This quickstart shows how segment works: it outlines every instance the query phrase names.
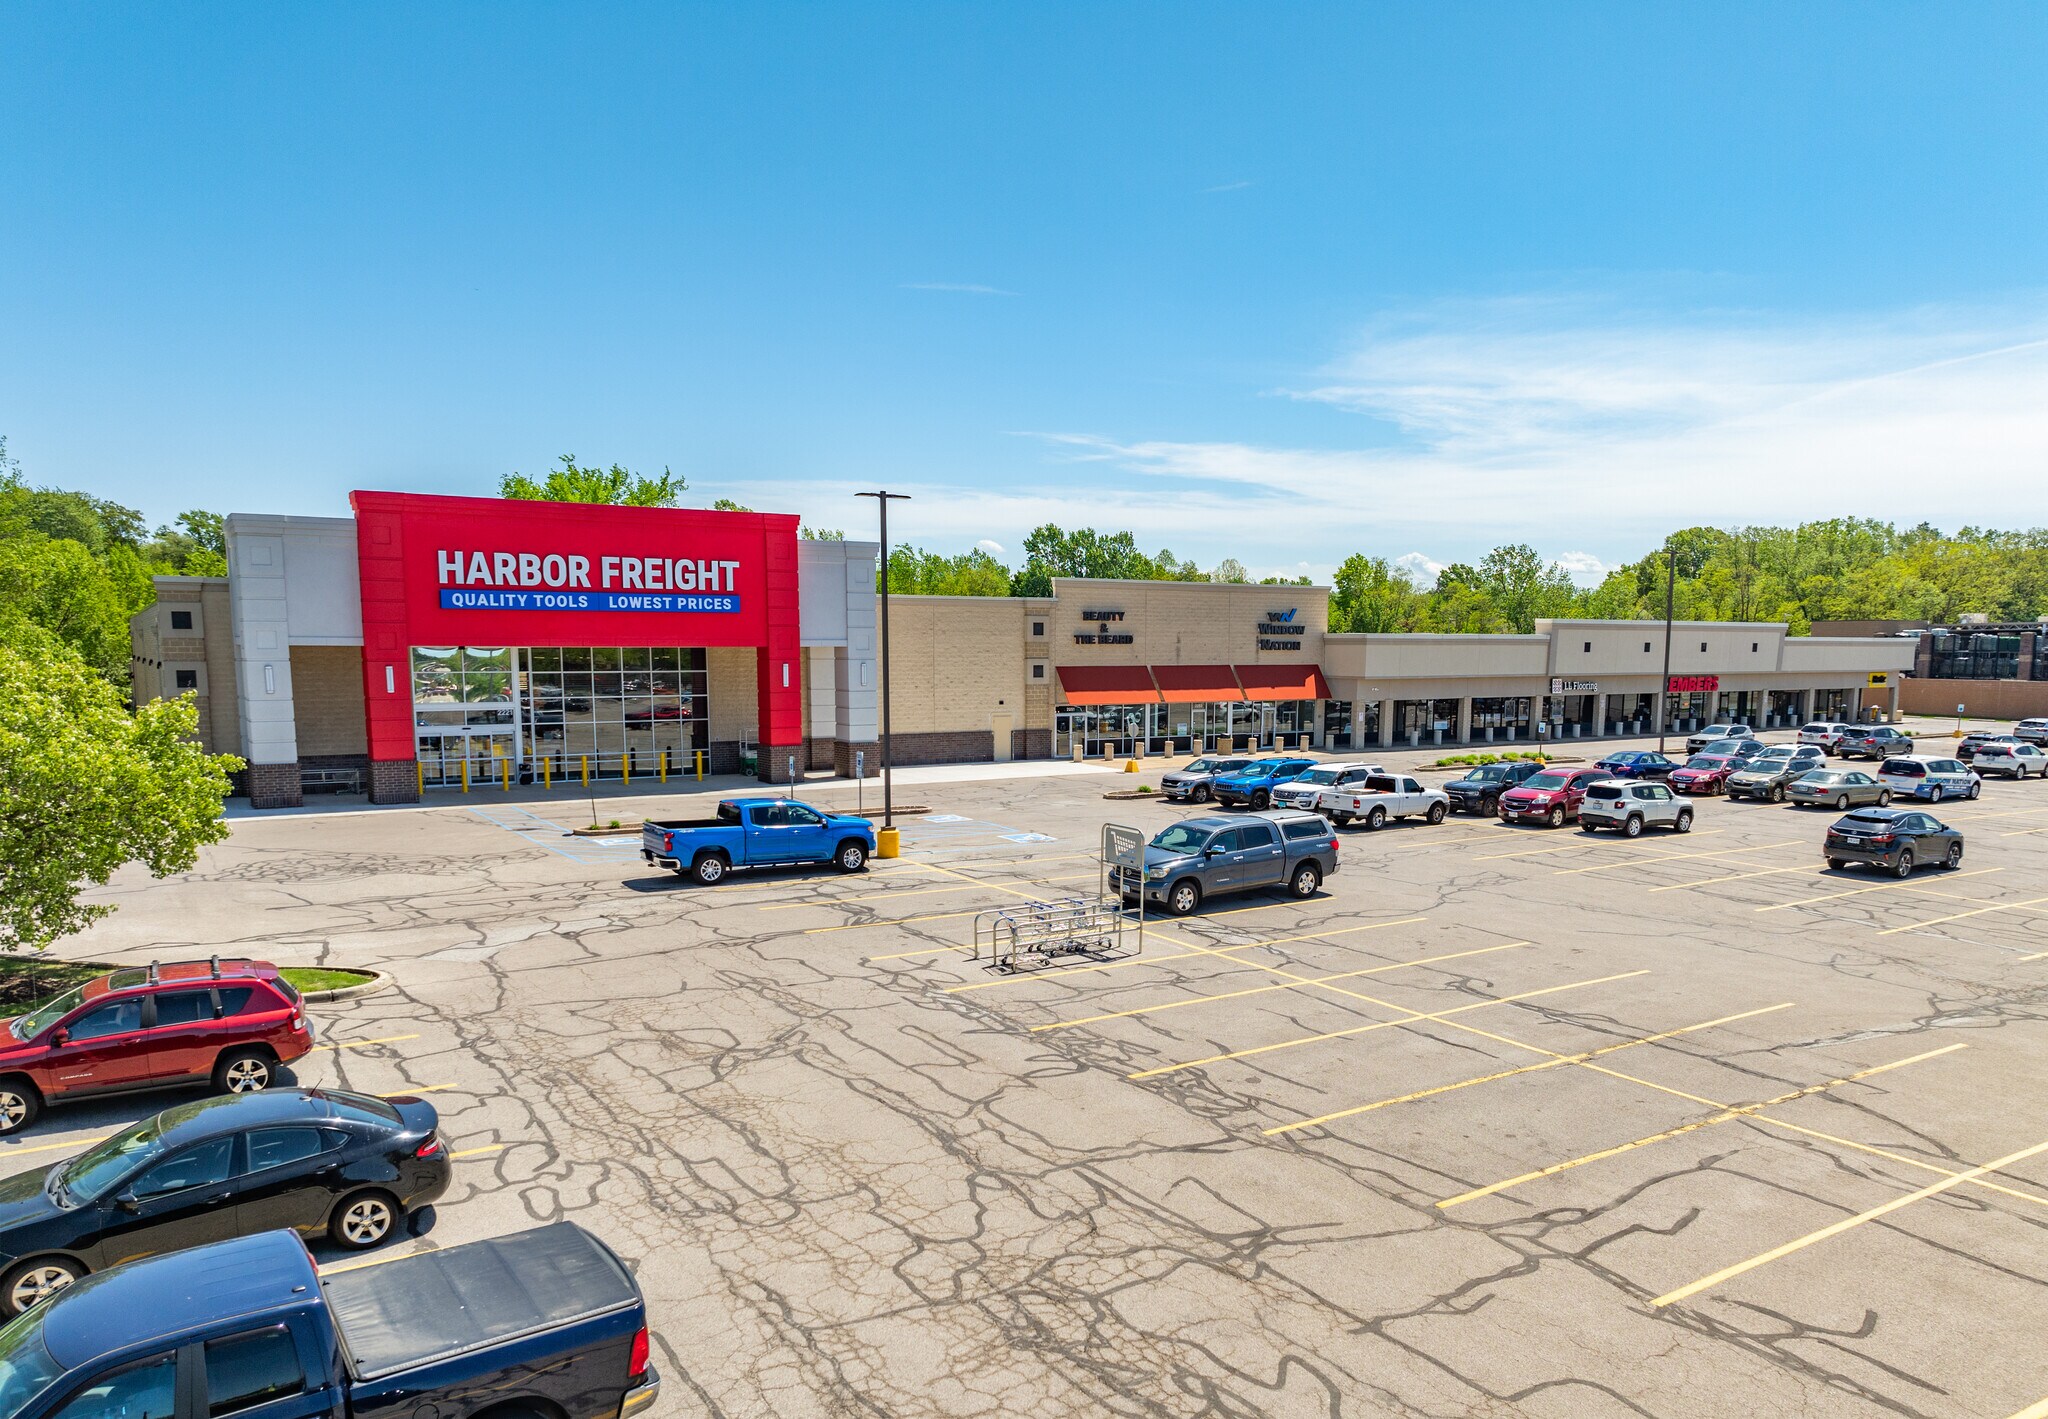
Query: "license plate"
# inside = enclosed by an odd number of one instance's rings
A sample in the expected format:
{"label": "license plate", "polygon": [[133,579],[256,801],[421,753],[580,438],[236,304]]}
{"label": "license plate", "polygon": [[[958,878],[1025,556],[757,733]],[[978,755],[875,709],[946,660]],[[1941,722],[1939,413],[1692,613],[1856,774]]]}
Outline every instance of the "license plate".
{"label": "license plate", "polygon": [[1841,840],[1844,846],[1859,846],[1863,845],[1863,839],[1851,836],[1846,836]]}

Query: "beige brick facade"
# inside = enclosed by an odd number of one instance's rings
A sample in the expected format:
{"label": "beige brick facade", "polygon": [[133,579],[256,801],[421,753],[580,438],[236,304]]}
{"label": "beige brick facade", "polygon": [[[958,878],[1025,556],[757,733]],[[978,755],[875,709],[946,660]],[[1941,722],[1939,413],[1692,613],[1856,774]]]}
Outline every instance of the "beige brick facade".
{"label": "beige brick facade", "polygon": [[294,693],[294,715],[300,761],[345,756],[367,756],[367,736],[361,647],[354,646],[292,646],[289,654]]}

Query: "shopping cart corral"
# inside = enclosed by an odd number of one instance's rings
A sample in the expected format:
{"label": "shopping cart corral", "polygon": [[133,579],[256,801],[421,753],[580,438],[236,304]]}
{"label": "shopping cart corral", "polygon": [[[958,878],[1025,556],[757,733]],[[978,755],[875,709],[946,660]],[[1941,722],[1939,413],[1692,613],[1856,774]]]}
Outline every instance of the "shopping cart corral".
{"label": "shopping cart corral", "polygon": [[[973,958],[990,970],[1006,973],[1037,969],[1075,955],[1104,960],[1139,954],[1143,946],[1144,902],[1142,883],[1144,837],[1138,830],[1117,825],[1104,825],[1097,894],[1022,902],[977,914],[974,925]],[[1128,902],[1120,889],[1123,873],[1134,873],[1141,889]]]}

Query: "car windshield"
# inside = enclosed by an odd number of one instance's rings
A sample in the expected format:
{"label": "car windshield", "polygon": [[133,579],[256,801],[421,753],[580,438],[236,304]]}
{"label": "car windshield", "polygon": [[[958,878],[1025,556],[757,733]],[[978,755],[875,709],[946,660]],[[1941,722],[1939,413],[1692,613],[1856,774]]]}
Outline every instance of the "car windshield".
{"label": "car windshield", "polygon": [[23,1413],[32,1399],[60,1379],[65,1372],[49,1353],[42,1340],[42,1313],[38,1310],[31,1310],[18,1316],[0,1330],[0,1412],[14,1414]]}
{"label": "car windshield", "polygon": [[1152,845],[1172,852],[1185,854],[1199,851],[1208,842],[1210,830],[1177,823],[1163,830],[1152,839]]}
{"label": "car windshield", "polygon": [[1564,787],[1568,781],[1568,775],[1552,772],[1541,772],[1531,777],[1523,786],[1537,790],[1552,790]]}
{"label": "car windshield", "polygon": [[1254,775],[1268,774],[1281,768],[1287,761],[1278,759],[1256,761],[1244,766],[1242,771],[1247,774]]}
{"label": "car windshield", "polygon": [[1852,813],[1837,821],[1837,827],[1856,828],[1865,830],[1891,826],[1894,821],[1893,817],[1885,813]]}
{"label": "car windshield", "polygon": [[1727,761],[1725,756],[1702,754],[1691,757],[1686,763],[1685,767],[1692,769],[1699,769],[1703,770],[1721,767]]}
{"label": "car windshield", "polygon": [[1208,771],[1216,767],[1218,761],[1207,758],[1200,758],[1184,766],[1182,772],[1203,772]]}
{"label": "car windshield", "polygon": [[1763,750],[1755,756],[1758,761],[1784,759],[1790,759],[1798,756],[1797,749],[1787,746],[1775,746]]}
{"label": "car windshield", "polygon": [[158,1119],[154,1118],[108,1137],[53,1173],[53,1182],[67,1198],[79,1201],[93,1201],[132,1170],[162,1151],[161,1130]]}
{"label": "car windshield", "polygon": [[1295,783],[1305,785],[1334,784],[1338,781],[1339,771],[1331,768],[1319,768],[1302,773],[1296,778]]}
{"label": "car windshield", "polygon": [[1704,735],[1715,736],[1726,736],[1734,733],[1734,726],[1726,724],[1717,724],[1707,726],[1699,732]]}
{"label": "car windshield", "polygon": [[65,992],[35,1010],[16,1019],[12,1027],[18,1039],[28,1041],[80,1004],[83,998],[83,988],[79,987]]}

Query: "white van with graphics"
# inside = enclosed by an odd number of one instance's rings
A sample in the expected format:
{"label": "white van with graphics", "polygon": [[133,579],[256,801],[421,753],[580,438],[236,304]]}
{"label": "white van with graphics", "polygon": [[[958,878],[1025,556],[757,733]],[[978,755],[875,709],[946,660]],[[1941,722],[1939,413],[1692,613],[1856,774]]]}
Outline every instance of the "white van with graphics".
{"label": "white van with graphics", "polygon": [[1981,777],[1958,759],[1919,755],[1889,757],[1882,762],[1877,774],[1879,781],[1893,790],[1895,795],[1909,796],[1931,802],[1939,802],[1946,798],[1977,798],[1981,791]]}

